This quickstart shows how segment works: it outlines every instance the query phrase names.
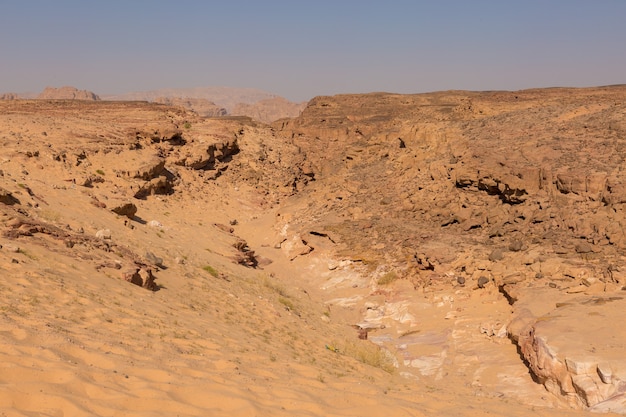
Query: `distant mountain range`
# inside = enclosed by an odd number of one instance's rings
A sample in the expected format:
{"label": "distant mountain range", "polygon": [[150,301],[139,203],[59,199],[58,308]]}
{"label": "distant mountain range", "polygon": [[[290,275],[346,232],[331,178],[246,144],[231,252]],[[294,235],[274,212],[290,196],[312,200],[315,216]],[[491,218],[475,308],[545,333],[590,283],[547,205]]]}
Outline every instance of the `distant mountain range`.
{"label": "distant mountain range", "polygon": [[180,89],[168,88],[146,91],[138,91],[115,95],[102,94],[98,95],[86,90],[79,90],[73,87],[64,87],[58,88],[48,87],[39,95],[31,93],[18,94],[12,93],[0,94],[0,99],[33,99],[74,99],[120,101],[148,101],[184,107],[192,110],[205,117],[216,117],[232,115],[241,116],[248,116],[257,120],[268,123],[282,118],[297,117],[306,105],[306,102],[295,103],[277,95],[258,89],[250,88],[214,87],[184,88]]}
{"label": "distant mountain range", "polygon": [[167,88],[147,91],[130,92],[118,95],[101,95],[102,100],[118,100],[125,101],[129,100],[150,101],[154,101],[158,98],[184,98],[205,99],[212,102],[221,107],[225,108],[229,113],[234,109],[237,104],[253,104],[262,100],[279,97],[279,96],[262,90],[251,88],[239,88],[214,86],[214,87],[180,88],[182,89]]}

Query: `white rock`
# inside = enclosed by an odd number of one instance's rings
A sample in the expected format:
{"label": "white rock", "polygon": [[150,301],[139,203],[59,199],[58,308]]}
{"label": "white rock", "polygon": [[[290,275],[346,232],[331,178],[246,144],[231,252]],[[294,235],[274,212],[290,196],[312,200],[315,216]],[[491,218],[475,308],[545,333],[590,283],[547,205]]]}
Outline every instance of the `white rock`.
{"label": "white rock", "polygon": [[565,358],[565,362],[568,370],[575,375],[591,375],[596,371],[597,365],[595,362],[569,358]]}
{"label": "white rock", "polygon": [[104,239],[109,240],[111,239],[111,231],[108,229],[101,229],[96,232],[96,237],[100,239]]}
{"label": "white rock", "polygon": [[606,384],[611,384],[612,380],[612,370],[609,363],[604,362],[606,363],[602,363],[598,364],[597,369],[598,374],[602,382]]}
{"label": "white rock", "polygon": [[16,253],[20,251],[20,249],[18,246],[10,244],[5,244],[1,246],[0,246],[2,249],[8,252]]}

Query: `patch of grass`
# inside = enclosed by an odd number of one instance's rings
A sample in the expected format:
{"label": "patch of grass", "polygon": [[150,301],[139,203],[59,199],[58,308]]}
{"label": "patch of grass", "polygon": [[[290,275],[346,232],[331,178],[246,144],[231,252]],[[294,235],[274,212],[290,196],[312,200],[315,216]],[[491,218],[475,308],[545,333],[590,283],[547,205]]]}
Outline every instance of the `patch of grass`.
{"label": "patch of grass", "polygon": [[40,304],[40,302],[39,298],[35,295],[36,296],[31,296],[29,300],[28,301],[31,306],[35,306],[39,304]]}
{"label": "patch of grass", "polygon": [[283,285],[270,279],[267,275],[264,275],[262,279],[262,284],[267,288],[278,294],[279,296],[284,297],[288,297],[287,291]]}
{"label": "patch of grass", "polygon": [[213,267],[209,265],[207,265],[201,268],[204,270],[214,277],[218,278],[218,271]]}
{"label": "patch of grass", "polygon": [[46,209],[41,211],[40,216],[42,218],[47,221],[52,222],[58,222],[62,216],[58,212],[51,210]]}
{"label": "patch of grass", "polygon": [[105,173],[102,169],[98,169],[97,171],[96,169],[96,173],[100,175],[103,175],[104,177]]}
{"label": "patch of grass", "polygon": [[37,257],[31,254],[25,250],[21,248],[19,250],[18,248],[18,253],[20,253],[27,257],[28,258],[32,260],[37,260]]}
{"label": "patch of grass", "polygon": [[189,122],[185,122],[183,126],[184,126],[185,129],[190,129],[191,127],[191,123]]}
{"label": "patch of grass", "polygon": [[290,311],[294,311],[295,309],[295,307],[292,301],[285,297],[281,296],[280,295],[278,299],[279,303],[280,303],[285,306],[286,309]]}
{"label": "patch of grass", "polygon": [[360,341],[348,341],[343,349],[341,349],[341,353],[351,357],[363,363],[383,370],[389,373],[393,373],[395,370],[395,358],[386,350],[370,342],[358,340]]}
{"label": "patch of grass", "polygon": [[386,285],[390,284],[399,278],[397,274],[393,271],[392,271],[385,274],[378,279],[377,284],[380,285]]}

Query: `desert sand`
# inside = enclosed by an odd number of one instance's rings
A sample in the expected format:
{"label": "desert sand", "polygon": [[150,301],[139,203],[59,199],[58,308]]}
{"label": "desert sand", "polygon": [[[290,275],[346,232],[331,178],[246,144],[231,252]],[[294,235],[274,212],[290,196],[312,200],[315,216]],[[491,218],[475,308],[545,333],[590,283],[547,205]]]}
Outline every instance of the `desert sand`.
{"label": "desert sand", "polygon": [[268,124],[245,117],[205,118],[182,108],[153,103],[65,100],[0,100],[0,414],[8,416],[209,416],[484,416],[582,416],[594,411],[623,413],[625,335],[620,325],[624,281],[623,142],[626,131],[626,87],[474,93],[456,91],[417,95],[372,94],[314,98],[300,116]]}

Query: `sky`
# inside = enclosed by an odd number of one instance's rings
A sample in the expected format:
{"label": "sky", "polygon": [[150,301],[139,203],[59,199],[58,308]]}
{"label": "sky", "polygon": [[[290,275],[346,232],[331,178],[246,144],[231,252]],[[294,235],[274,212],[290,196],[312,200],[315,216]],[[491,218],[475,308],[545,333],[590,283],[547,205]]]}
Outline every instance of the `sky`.
{"label": "sky", "polygon": [[168,88],[219,86],[257,88],[300,102],[319,95],[381,91],[401,93],[414,93],[453,89],[474,90],[514,90],[538,87],[569,86],[580,87],[626,83],[626,0],[434,0],[430,1],[412,0],[255,0],[175,0],[0,0],[0,92],[39,92],[47,86],[73,86],[103,95]]}

